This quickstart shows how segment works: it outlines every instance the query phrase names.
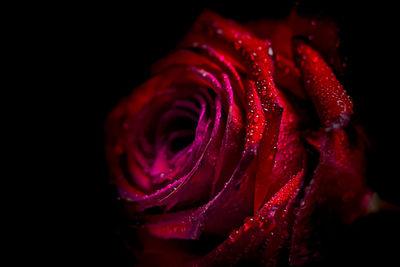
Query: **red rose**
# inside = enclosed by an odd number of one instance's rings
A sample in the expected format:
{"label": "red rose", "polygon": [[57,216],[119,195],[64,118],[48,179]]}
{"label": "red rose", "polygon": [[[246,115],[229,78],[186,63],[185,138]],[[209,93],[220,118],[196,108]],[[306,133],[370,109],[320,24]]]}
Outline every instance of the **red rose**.
{"label": "red rose", "polygon": [[[349,122],[354,106],[334,73],[340,73],[340,61],[337,55],[337,29],[328,22],[308,20],[293,14],[285,21],[263,21],[242,26],[210,12],[204,12],[175,51],[154,66],[153,77],[120,102],[109,116],[106,126],[106,150],[113,180],[126,204],[126,212],[132,219],[136,245],[134,249],[138,261],[150,265],[174,266],[178,265],[215,266],[244,263],[277,265],[281,261],[295,266],[318,257],[317,243],[312,241],[320,207],[348,223],[366,211],[366,202],[371,194],[364,184],[364,156],[365,140],[361,128]],[[206,249],[198,249],[197,244],[206,244]],[[308,38],[307,42],[296,36]]]}

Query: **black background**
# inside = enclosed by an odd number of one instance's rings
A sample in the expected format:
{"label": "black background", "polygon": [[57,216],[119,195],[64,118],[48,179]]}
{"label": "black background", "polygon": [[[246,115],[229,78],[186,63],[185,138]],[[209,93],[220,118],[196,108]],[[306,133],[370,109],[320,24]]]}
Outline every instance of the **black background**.
{"label": "black background", "polygon": [[[69,71],[77,80],[66,78],[72,82],[65,94],[71,100],[65,113],[67,122],[65,127],[73,149],[68,155],[68,162],[76,165],[66,183],[70,204],[65,218],[72,221],[67,228],[56,228],[56,234],[62,242],[68,243],[68,249],[59,248],[73,263],[103,264],[107,266],[127,266],[133,263],[124,249],[117,231],[123,219],[115,190],[108,182],[109,178],[103,149],[104,139],[104,120],[117,101],[148,78],[151,65],[169,52],[188,30],[203,9],[187,4],[178,8],[109,7],[105,6],[77,7],[77,11],[66,17],[62,29],[67,32],[65,40],[69,48],[66,55]],[[398,108],[399,49],[397,45],[398,20],[394,5],[382,2],[367,4],[363,2],[353,6],[348,3],[333,1],[301,1],[297,4],[293,1],[267,2],[263,5],[255,4],[209,8],[226,17],[242,22],[267,17],[285,17],[295,5],[301,13],[328,17],[335,21],[341,30],[341,55],[348,58],[347,74],[341,78],[345,87],[354,100],[356,117],[364,126],[372,144],[368,157],[367,181],[369,186],[386,200],[400,204],[397,184],[398,138],[397,128]],[[326,256],[324,265],[378,263],[386,266],[397,261],[400,219],[396,213],[384,212],[380,214],[357,220],[353,226],[341,228],[339,234],[328,235],[324,249]]]}

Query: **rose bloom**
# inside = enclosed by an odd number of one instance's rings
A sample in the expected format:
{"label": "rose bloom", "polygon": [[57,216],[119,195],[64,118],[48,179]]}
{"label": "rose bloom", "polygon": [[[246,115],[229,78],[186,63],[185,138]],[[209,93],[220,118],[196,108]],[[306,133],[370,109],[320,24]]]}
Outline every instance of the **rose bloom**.
{"label": "rose bloom", "polygon": [[241,25],[208,11],[200,16],[190,31],[174,51],[154,65],[152,77],[119,103],[110,114],[106,123],[106,151],[111,174],[131,222],[128,241],[137,261],[142,265],[161,266],[289,265],[296,266],[318,261],[318,233],[320,226],[334,219],[347,223],[366,213],[372,195],[364,180],[366,139],[360,126],[352,123],[353,104],[336,75],[341,73],[341,62],[337,54],[337,28],[329,22],[306,19],[293,13],[285,20],[265,20]]}

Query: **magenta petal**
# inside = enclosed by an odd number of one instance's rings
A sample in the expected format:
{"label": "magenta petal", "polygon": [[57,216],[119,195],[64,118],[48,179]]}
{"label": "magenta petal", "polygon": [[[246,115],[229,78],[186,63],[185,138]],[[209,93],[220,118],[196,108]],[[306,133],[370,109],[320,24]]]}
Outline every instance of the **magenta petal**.
{"label": "magenta petal", "polygon": [[195,209],[190,209],[192,210],[188,210],[166,213],[168,214],[148,216],[148,221],[145,226],[147,230],[153,235],[159,238],[168,239],[198,239],[200,231],[195,227],[200,227],[200,224],[196,224],[196,220],[198,215]]}
{"label": "magenta petal", "polygon": [[222,188],[228,177],[231,176],[237,163],[239,162],[244,138],[243,116],[241,113],[240,109],[235,102],[231,85],[227,75],[224,74],[222,81],[223,87],[226,90],[224,98],[227,99],[229,108],[228,116],[225,129],[224,130],[224,135],[219,152],[217,164],[211,191],[210,197],[212,197]]}
{"label": "magenta petal", "polygon": [[[240,225],[244,213],[250,215],[252,209],[251,194],[253,186],[252,179],[246,175],[247,170],[254,157],[253,153],[245,153],[232,176],[221,191],[209,202],[194,211],[187,211],[179,212],[173,215],[162,216],[158,216],[158,220],[152,223],[149,227],[150,231],[159,237],[172,238],[197,239],[202,232],[217,234],[221,234],[227,232],[235,226]],[[174,230],[175,227],[179,228],[179,232],[170,233],[168,229]],[[220,220],[221,216],[229,220],[221,224]],[[239,188],[236,188],[236,184],[241,180],[244,180]]]}

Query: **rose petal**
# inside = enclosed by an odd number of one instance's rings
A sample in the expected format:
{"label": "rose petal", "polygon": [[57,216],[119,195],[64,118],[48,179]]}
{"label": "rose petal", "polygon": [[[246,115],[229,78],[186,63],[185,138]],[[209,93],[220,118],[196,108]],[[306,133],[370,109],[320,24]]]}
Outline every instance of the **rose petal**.
{"label": "rose petal", "polygon": [[267,237],[272,235],[276,230],[276,240],[272,237],[269,242],[276,244],[268,248],[271,254],[279,248],[281,236],[280,230],[285,221],[285,217],[288,213],[289,209],[285,209],[290,201],[294,200],[296,196],[305,171],[301,171],[296,175],[269,200],[257,213],[254,217],[246,219],[244,225],[232,232],[227,240],[226,240],[215,249],[204,257],[191,263],[200,266],[211,266],[232,265],[238,262],[242,257],[246,258],[246,253],[252,253],[257,249],[265,242]]}
{"label": "rose petal", "polygon": [[353,111],[353,105],[351,101],[340,83],[337,79],[332,70],[326,63],[320,55],[320,54],[300,40],[295,40],[293,43],[296,62],[301,71],[306,90],[312,101],[317,111],[319,117],[322,123],[327,129],[337,129],[347,124]]}
{"label": "rose petal", "polygon": [[240,152],[243,148],[244,132],[243,118],[239,107],[235,103],[234,96],[228,75],[224,74],[222,81],[223,86],[226,90],[225,98],[229,103],[228,116],[224,135],[218,157],[214,178],[212,185],[210,197],[214,197],[216,193],[220,190],[227,179],[225,178],[231,176],[237,163],[239,162],[241,153]]}
{"label": "rose petal", "polygon": [[301,142],[298,129],[299,125],[299,118],[293,107],[282,92],[279,92],[279,102],[283,109],[282,118],[280,124],[279,136],[277,143],[277,149],[274,160],[273,166],[271,166],[271,162],[269,162],[268,156],[271,157],[271,150],[263,147],[260,148],[261,152],[265,156],[259,156],[257,166],[257,177],[256,192],[255,196],[259,198],[255,199],[254,210],[255,212],[275,194],[289,179],[303,168],[303,163],[305,156],[305,152]]}
{"label": "rose petal", "polygon": [[329,207],[329,213],[342,218],[343,221],[349,223],[367,211],[363,201],[370,193],[365,184],[364,169],[365,171],[365,143],[358,132],[357,144],[351,144],[350,139],[346,132],[342,129],[339,130],[327,133],[322,131],[311,141],[320,153],[320,157],[317,169],[315,171],[312,179],[305,191],[306,193],[301,202],[300,207],[297,213],[293,228],[292,244],[290,255],[290,261],[293,266],[299,266],[317,257],[318,245],[311,239],[319,228],[318,223],[332,223],[328,219],[323,217],[322,213],[318,215],[316,212],[317,207]]}

